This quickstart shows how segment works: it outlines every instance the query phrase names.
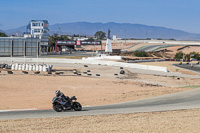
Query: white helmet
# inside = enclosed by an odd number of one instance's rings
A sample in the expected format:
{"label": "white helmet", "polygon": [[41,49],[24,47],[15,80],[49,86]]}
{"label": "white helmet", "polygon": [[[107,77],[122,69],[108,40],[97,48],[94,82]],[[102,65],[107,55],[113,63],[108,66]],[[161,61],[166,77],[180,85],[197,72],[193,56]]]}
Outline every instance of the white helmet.
{"label": "white helmet", "polygon": [[57,94],[55,95],[60,95],[61,91],[59,90],[58,89],[55,93]]}

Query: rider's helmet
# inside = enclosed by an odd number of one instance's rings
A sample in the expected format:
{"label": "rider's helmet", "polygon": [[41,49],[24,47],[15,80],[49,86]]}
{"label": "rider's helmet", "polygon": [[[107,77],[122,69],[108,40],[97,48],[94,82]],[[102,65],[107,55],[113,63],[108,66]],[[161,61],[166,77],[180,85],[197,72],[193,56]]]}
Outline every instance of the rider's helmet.
{"label": "rider's helmet", "polygon": [[60,92],[62,91],[58,90],[55,92],[57,97],[58,96],[62,93]]}

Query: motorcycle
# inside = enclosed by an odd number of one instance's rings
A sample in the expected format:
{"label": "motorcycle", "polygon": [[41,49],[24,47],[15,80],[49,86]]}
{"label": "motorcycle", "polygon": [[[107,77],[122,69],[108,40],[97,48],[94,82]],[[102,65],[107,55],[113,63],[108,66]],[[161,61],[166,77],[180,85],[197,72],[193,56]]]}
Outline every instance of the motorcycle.
{"label": "motorcycle", "polygon": [[78,102],[76,102],[77,98],[74,96],[73,95],[70,99],[67,95],[66,97],[66,100],[69,102],[66,104],[70,104],[69,108],[65,109],[64,108],[62,104],[61,106],[62,99],[55,96],[52,100],[53,108],[56,112],[61,112],[66,110],[70,110],[81,111],[82,109],[82,105]]}

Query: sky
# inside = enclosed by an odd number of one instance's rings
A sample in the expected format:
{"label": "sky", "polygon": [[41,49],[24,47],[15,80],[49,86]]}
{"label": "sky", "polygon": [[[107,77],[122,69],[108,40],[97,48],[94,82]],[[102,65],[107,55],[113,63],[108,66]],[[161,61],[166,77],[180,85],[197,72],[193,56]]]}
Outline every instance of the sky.
{"label": "sky", "polygon": [[4,30],[16,28],[23,26],[28,24],[30,20],[48,20],[50,25],[59,23],[80,22],[98,22],[105,23],[109,22],[124,23],[139,24],[143,24],[151,26],[158,26],[181,30],[192,33],[200,33],[200,0],[0,0],[0,30]]}

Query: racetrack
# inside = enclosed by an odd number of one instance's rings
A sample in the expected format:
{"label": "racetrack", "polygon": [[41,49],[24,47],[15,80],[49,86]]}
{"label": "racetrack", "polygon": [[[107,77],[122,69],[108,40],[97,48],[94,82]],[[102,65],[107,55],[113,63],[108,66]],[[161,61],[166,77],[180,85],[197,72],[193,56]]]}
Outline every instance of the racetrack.
{"label": "racetrack", "polygon": [[193,62],[192,66],[191,68],[191,64],[184,64],[180,65],[178,64],[174,64],[174,66],[182,68],[187,69],[191,71],[193,71],[197,73],[200,73],[200,65],[198,64],[194,64]]}
{"label": "racetrack", "polygon": [[[49,110],[40,110],[24,111],[2,112],[0,114],[0,120],[12,119],[16,119],[37,118],[42,118],[57,117],[76,116],[97,115],[111,114],[128,113],[133,113],[146,112],[163,111],[174,110],[189,109],[200,108],[200,88],[196,89],[195,89],[183,92],[176,93],[157,97],[153,98],[151,98],[129,102],[124,103],[116,104],[101,106],[97,106],[83,107],[83,111],[69,111],[58,113],[51,109]],[[199,76],[179,74],[180,73],[168,73],[151,71],[147,70],[131,69],[134,73],[141,73],[163,75],[173,76],[184,77],[199,78]],[[196,68],[196,64],[192,69]],[[188,68],[191,65],[187,65]],[[182,66],[187,66],[185,65],[179,65]]]}
{"label": "racetrack", "polygon": [[0,118],[1,120],[10,119],[15,119],[36,118],[41,118],[58,117],[75,116],[96,115],[112,114],[129,113],[148,112],[163,111],[174,110],[191,109],[200,108],[200,88],[199,88],[191,90],[162,96],[154,97],[156,98],[151,98],[129,102],[117,104],[107,105],[103,106],[99,106],[83,107],[83,111],[70,111],[62,112],[58,113],[53,110],[42,110],[24,111],[4,112],[0,112]]}

